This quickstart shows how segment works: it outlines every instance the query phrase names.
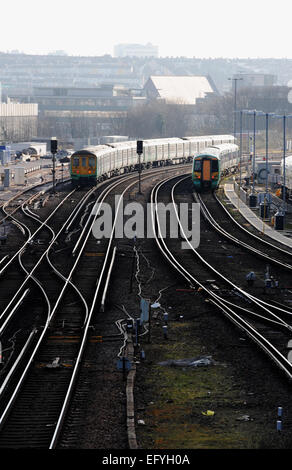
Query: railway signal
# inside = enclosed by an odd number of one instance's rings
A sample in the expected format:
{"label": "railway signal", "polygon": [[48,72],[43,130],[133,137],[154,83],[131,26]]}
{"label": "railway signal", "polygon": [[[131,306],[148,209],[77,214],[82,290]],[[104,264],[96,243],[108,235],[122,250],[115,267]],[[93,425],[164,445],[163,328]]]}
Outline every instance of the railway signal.
{"label": "railway signal", "polygon": [[51,152],[53,155],[53,168],[52,172],[53,178],[53,193],[55,193],[55,156],[57,152],[58,145],[58,141],[57,141],[56,137],[52,137],[51,142]]}
{"label": "railway signal", "polygon": [[141,189],[141,156],[143,153],[143,141],[139,140],[137,142],[137,153],[139,157],[139,171],[138,169],[139,177],[139,194],[142,194]]}

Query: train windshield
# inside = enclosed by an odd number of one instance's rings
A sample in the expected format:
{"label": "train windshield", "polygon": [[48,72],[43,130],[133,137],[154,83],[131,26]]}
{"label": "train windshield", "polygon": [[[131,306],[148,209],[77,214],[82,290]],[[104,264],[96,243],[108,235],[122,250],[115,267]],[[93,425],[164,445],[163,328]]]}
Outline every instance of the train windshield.
{"label": "train windshield", "polygon": [[195,160],[194,163],[194,171],[201,171],[201,160]]}
{"label": "train windshield", "polygon": [[89,157],[88,163],[90,167],[95,167],[95,157]]}
{"label": "train windshield", "polygon": [[212,170],[213,172],[217,172],[218,170],[218,160],[212,160]]}
{"label": "train windshield", "polygon": [[72,162],[73,166],[79,166],[79,157],[74,157],[73,160],[73,164]]}

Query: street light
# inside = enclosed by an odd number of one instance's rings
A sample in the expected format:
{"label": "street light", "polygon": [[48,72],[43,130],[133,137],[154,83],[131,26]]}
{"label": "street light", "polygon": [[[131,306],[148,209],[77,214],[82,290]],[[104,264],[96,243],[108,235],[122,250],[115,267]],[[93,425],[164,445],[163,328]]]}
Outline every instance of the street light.
{"label": "street light", "polygon": [[292,115],[276,115],[276,114],[271,117],[273,118],[278,118],[283,119],[283,189],[282,193],[283,203],[283,212],[285,216],[286,208],[286,121],[287,119],[292,117]]}
{"label": "street light", "polygon": [[228,78],[228,80],[234,81],[234,138],[236,138],[236,120],[237,102],[237,81],[242,80],[244,79],[242,78]]}
{"label": "street light", "polygon": [[269,158],[268,153],[269,148],[268,145],[268,139],[269,121],[269,116],[273,117],[276,114],[272,113],[265,113],[266,119],[266,182],[265,189],[266,195],[268,192],[268,176],[269,172],[268,167],[268,162]]}
{"label": "street light", "polygon": [[241,187],[242,181],[242,128],[243,114],[248,110],[242,110],[238,111],[235,111],[235,113],[240,113],[240,155],[239,153],[240,159],[240,177],[239,188]]}

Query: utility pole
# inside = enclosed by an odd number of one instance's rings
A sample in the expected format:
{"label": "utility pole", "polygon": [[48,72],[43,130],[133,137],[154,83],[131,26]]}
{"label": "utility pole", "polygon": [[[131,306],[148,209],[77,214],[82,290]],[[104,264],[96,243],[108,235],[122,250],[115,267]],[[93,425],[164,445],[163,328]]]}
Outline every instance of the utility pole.
{"label": "utility pole", "polygon": [[236,111],[237,113],[237,81],[242,80],[244,79],[242,78],[228,78],[228,80],[230,80],[234,82],[234,138],[236,138],[237,117]]}

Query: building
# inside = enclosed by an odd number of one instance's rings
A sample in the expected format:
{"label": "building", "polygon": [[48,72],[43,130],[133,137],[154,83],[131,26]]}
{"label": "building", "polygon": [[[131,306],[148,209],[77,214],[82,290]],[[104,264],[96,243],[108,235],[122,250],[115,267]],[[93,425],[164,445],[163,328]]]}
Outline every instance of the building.
{"label": "building", "polygon": [[176,102],[179,104],[196,105],[198,100],[204,99],[207,95],[218,93],[216,88],[210,77],[202,76],[150,76],[144,86],[144,91],[148,100],[158,99],[162,99],[169,102]]}
{"label": "building", "polygon": [[125,111],[135,104],[135,98],[130,91],[120,86],[106,84],[101,86],[93,87],[35,87],[33,93],[33,100],[37,102],[39,107],[40,112],[48,110],[49,111],[108,111]]}
{"label": "building", "polygon": [[233,75],[232,86],[234,91],[234,84],[235,78],[237,81],[237,89],[244,88],[248,88],[258,86],[256,87],[272,86],[276,85],[277,81],[277,76],[275,75],[263,73],[239,73]]}
{"label": "building", "polygon": [[12,102],[8,98],[7,103],[0,103],[0,140],[8,142],[19,140],[29,139],[37,134],[38,106],[36,103],[28,103],[24,104]]}
{"label": "building", "polygon": [[35,155],[37,155],[41,157],[46,156],[47,152],[47,143],[43,142],[39,142],[32,141],[28,142],[19,142],[11,143],[10,146],[11,151],[15,152],[28,152],[28,149],[29,150],[33,151],[31,153]]}
{"label": "building", "polygon": [[114,49],[114,56],[117,57],[154,57],[158,58],[158,46],[155,46],[150,43],[145,44],[147,45],[135,44],[120,44],[115,46]]}

